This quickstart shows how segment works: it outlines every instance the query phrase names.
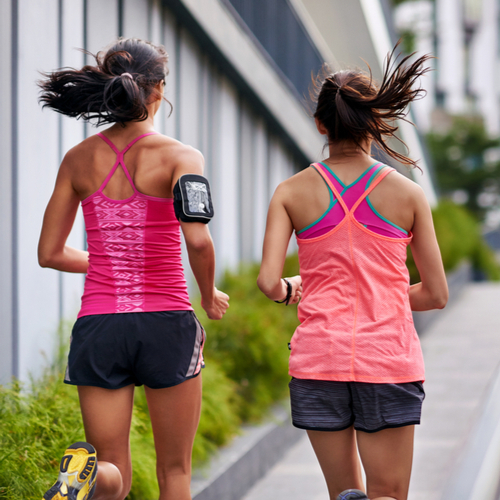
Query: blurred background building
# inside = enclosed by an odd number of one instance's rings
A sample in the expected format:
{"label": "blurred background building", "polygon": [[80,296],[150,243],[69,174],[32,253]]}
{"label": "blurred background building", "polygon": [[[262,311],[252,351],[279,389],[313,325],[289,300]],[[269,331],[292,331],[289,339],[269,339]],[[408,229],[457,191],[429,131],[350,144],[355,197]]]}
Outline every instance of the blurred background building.
{"label": "blurred background building", "polygon": [[[278,183],[315,160],[321,159],[324,144],[306,107],[311,78],[326,60],[334,69],[349,66],[363,67],[368,61],[376,78],[381,76],[384,58],[394,45],[389,1],[383,0],[94,0],[7,0],[0,2],[0,184],[3,190],[0,199],[0,383],[6,383],[13,374],[25,381],[31,374],[36,375],[54,352],[58,325],[63,320],[73,320],[78,310],[84,277],[38,267],[36,249],[44,210],[53,187],[58,166],[66,151],[96,130],[92,126],[42,110],[37,102],[39,72],[94,62],[77,47],[96,53],[119,36],[144,38],[165,46],[170,56],[166,95],[173,105],[172,116],[165,105],[157,118],[157,129],[199,149],[205,154],[206,170],[215,196],[216,216],[211,225],[217,252],[217,272],[237,267],[240,262],[260,260],[267,205]],[[409,144],[411,156],[419,159],[423,174],[414,174],[433,205],[437,199],[419,133],[409,125],[401,123],[401,137]],[[83,221],[79,214],[68,244],[81,248],[85,247]],[[467,106],[467,87],[464,79],[463,97],[443,97],[448,106]],[[450,75],[442,82],[458,83]]]}
{"label": "blurred background building", "polygon": [[500,135],[500,87],[498,81],[500,66],[500,2],[496,0],[417,0],[400,2],[394,13],[396,27],[400,34],[407,37],[407,50],[419,53],[431,53],[437,56],[433,63],[435,71],[431,76],[434,85],[428,85],[428,97],[413,106],[421,129],[425,131],[443,126],[443,112],[450,115],[479,114],[483,119],[488,133],[495,136]]}

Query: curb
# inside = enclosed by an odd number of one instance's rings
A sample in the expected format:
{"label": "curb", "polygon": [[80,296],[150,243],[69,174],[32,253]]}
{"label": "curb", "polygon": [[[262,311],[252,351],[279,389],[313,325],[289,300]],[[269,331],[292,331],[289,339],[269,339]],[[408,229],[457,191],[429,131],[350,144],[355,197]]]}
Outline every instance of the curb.
{"label": "curb", "polygon": [[500,493],[500,480],[498,471],[500,470],[500,364],[492,380],[483,404],[479,411],[479,416],[468,437],[459,462],[448,482],[443,499],[470,500],[498,500]]}
{"label": "curb", "polygon": [[304,435],[304,431],[295,428],[291,425],[289,410],[282,406],[273,410],[271,420],[261,425],[255,426],[243,426],[241,435],[237,436],[230,445],[220,450],[205,468],[195,471],[191,483],[192,500],[240,500],[283,456],[284,452],[294,444]]}

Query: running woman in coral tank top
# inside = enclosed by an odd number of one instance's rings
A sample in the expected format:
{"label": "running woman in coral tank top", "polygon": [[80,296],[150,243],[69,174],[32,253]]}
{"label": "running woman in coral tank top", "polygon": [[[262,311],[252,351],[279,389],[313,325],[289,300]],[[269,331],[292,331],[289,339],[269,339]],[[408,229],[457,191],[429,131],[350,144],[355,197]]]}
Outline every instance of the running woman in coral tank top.
{"label": "running woman in coral tank top", "polygon": [[[200,289],[202,305],[210,319],[221,319],[228,306],[228,296],[214,288],[214,250],[207,223],[214,214],[208,182],[203,176],[203,157],[197,150],[154,131],[154,117],[162,102],[166,73],[167,54],[163,48],[137,39],[123,39],[96,57],[96,64],[79,70],[65,69],[47,75],[40,83],[44,105],[66,115],[113,125],[85,140],[67,153],[60,167],[54,191],[45,213],[39,245],[39,261],[42,266],[68,272],[86,273],[82,305],[73,329],[65,383],[77,385],[87,442],[79,442],[69,446],[63,456],[57,481],[44,495],[44,500],[123,500],[130,490],[132,477],[129,437],[135,386],[144,385],[155,439],[160,500],[190,500],[191,450],[200,415],[202,352],[206,334],[191,308],[181,260],[181,229],[185,239],[191,267]],[[67,247],[66,242],[80,204],[84,215],[89,252]]]}
{"label": "running woman in coral tank top", "polygon": [[[412,321],[412,312],[445,307],[448,295],[447,285],[428,203],[421,188],[415,183],[369,155],[373,144],[398,162],[415,166],[415,162],[390,148],[383,140],[396,132],[394,120],[403,117],[406,106],[423,91],[411,87],[425,72],[426,55],[410,64],[409,57],[393,64],[394,52],[388,59],[382,82],[378,87],[370,76],[359,71],[341,71],[327,76],[319,83],[315,116],[318,131],[328,139],[329,155],[324,161],[314,164],[279,185],[270,204],[258,285],[270,299],[298,304],[299,325],[292,338],[289,368],[292,417],[295,426],[306,429],[324,474],[331,499],[407,500],[413,452],[414,425],[419,424],[423,398],[424,365],[418,337]],[[281,279],[288,242],[294,230],[298,244],[300,276]],[[409,243],[422,281],[410,287],[405,260]],[[358,451],[366,474],[366,488],[363,483]]]}

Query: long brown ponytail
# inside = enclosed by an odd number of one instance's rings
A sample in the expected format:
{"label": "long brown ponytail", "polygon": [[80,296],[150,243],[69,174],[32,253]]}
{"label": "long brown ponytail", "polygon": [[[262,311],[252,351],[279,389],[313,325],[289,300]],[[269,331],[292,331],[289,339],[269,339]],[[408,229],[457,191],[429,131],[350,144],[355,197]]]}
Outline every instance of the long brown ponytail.
{"label": "long brown ponytail", "polygon": [[119,39],[106,53],[101,52],[94,56],[97,64],[85,66],[81,69],[64,68],[55,72],[44,74],[44,79],[37,83],[41,88],[40,100],[44,107],[49,107],[62,114],[86,120],[96,120],[97,124],[145,120],[148,115],[147,106],[149,98],[155,91],[155,86],[166,79],[168,57],[164,48],[139,39]]}

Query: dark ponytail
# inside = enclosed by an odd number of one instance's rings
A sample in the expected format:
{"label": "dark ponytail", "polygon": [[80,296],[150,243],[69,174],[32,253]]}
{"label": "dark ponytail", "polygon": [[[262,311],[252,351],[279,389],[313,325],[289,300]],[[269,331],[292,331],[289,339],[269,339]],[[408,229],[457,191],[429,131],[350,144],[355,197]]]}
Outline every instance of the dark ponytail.
{"label": "dark ponytail", "polygon": [[65,115],[82,119],[86,121],[97,119],[97,124],[134,121],[144,121],[148,116],[147,107],[150,97],[156,93],[155,86],[166,79],[168,56],[164,48],[138,39],[121,39],[106,51],[93,55],[96,65],[86,65],[80,70],[65,68],[55,72],[43,74],[45,78],[37,83],[42,88],[39,100],[43,105]]}
{"label": "dark ponytail", "polygon": [[409,63],[414,54],[406,56],[398,62],[395,56],[396,46],[387,58],[381,83],[378,87],[373,80],[371,73],[367,74],[363,72],[350,70],[331,73],[315,82],[316,100],[317,104],[314,115],[323,125],[327,129],[329,142],[340,141],[353,141],[360,149],[362,142],[371,139],[384,151],[393,158],[404,164],[417,166],[415,161],[389,147],[385,142],[385,137],[395,137],[406,147],[405,143],[395,135],[397,128],[393,121],[401,119],[406,121],[407,107],[412,101],[425,96],[425,92],[421,87],[413,88],[416,81],[431,69],[423,65],[433,56],[425,55]]}

